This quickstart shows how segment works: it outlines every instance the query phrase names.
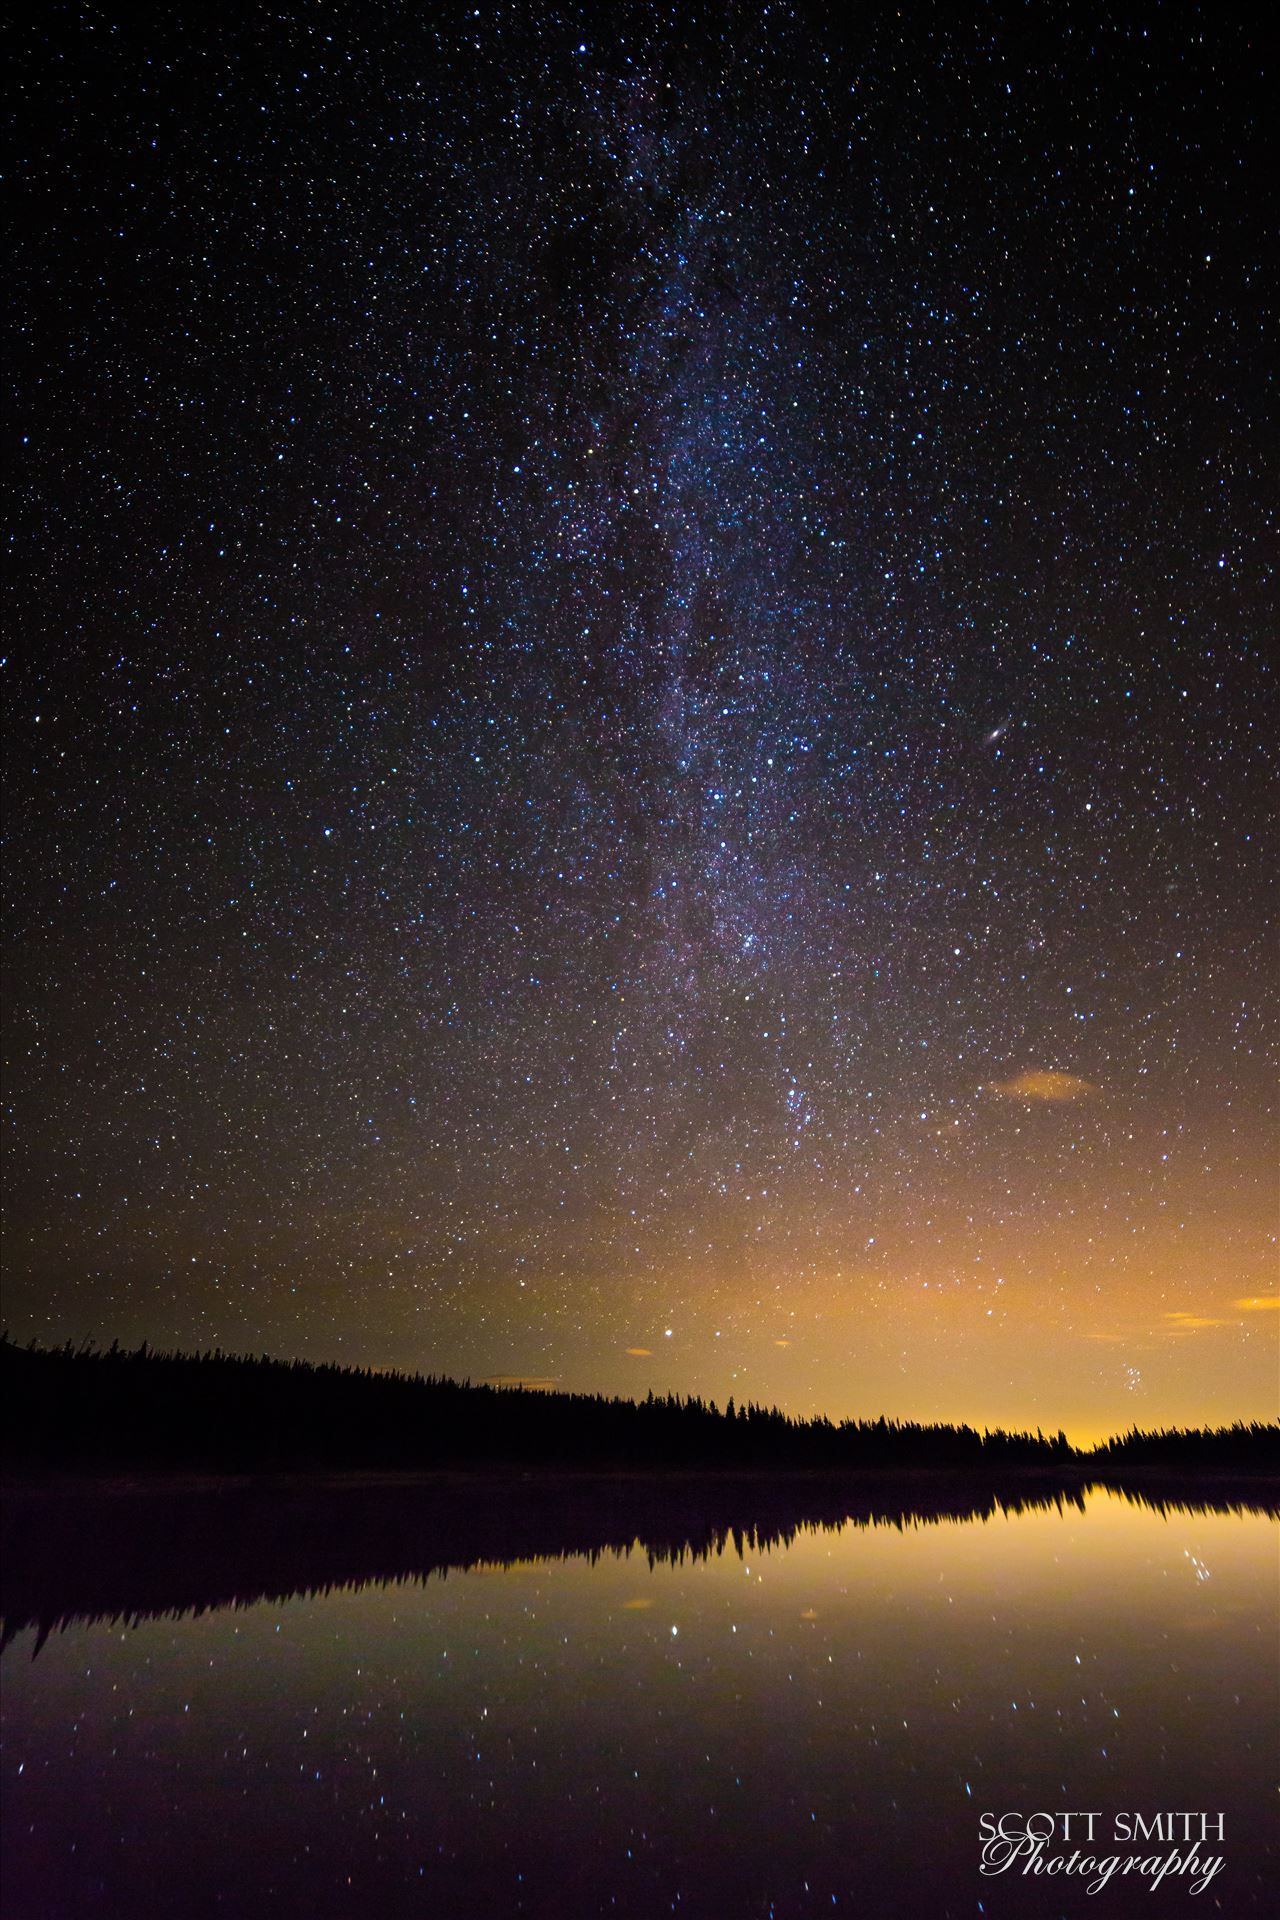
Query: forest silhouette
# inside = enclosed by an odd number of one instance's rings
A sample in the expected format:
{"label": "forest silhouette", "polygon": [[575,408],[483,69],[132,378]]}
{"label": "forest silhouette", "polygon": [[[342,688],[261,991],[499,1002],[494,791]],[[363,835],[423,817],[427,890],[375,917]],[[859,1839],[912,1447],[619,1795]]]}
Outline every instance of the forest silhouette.
{"label": "forest silhouette", "polygon": [[230,1473],[325,1471],[424,1472],[464,1468],[858,1472],[938,1470],[985,1474],[1021,1469],[1094,1474],[1141,1468],[1184,1474],[1231,1476],[1280,1473],[1280,1427],[1244,1422],[1211,1430],[1131,1431],[1090,1450],[1074,1449],[1064,1435],[885,1420],[797,1418],[770,1407],[666,1394],[639,1401],[257,1357],[77,1347],[22,1346],[0,1335],[0,1385],[4,1408],[3,1452],[10,1470],[76,1472],[161,1470]]}
{"label": "forest silhouette", "polygon": [[1064,1437],[887,1421],[798,1420],[774,1409],[651,1395],[641,1402],[259,1358],[19,1345],[0,1336],[6,1486],[0,1508],[0,1646],[34,1626],[36,1651],[50,1631],[80,1619],[129,1621],[379,1582],[418,1581],[486,1564],[638,1551],[654,1563],[784,1546],[806,1529],[965,1523],[1033,1509],[1082,1509],[1089,1487],[1102,1484],[1150,1507],[1280,1511],[1280,1429],[1254,1424],[1197,1432],[1127,1433],[1092,1451],[1075,1450]]}

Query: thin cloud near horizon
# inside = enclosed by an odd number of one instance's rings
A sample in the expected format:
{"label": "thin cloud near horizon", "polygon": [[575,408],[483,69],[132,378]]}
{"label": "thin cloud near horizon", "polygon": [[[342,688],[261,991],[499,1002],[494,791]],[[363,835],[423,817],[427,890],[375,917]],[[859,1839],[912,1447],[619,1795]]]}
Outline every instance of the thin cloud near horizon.
{"label": "thin cloud near horizon", "polygon": [[1043,1104],[1075,1102],[1097,1092],[1095,1084],[1080,1076],[1058,1070],[1032,1069],[1019,1074],[1008,1080],[989,1083],[989,1091],[1001,1097]]}

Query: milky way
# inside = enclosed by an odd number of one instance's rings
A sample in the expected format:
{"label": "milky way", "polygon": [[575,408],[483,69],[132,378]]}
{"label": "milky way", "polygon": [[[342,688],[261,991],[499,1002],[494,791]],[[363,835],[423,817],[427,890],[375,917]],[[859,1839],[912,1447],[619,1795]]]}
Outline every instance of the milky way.
{"label": "milky way", "polygon": [[1072,1425],[1270,1414],[1274,1397],[1273,950],[1266,942],[1275,740],[1274,238],[1266,211],[1263,78],[1240,22],[1167,7],[1144,28],[1116,16],[816,10],[307,9],[183,25],[57,15],[15,38],[19,140],[10,336],[6,901],[9,1323],[16,1333],[258,1348],[643,1392],[651,1384],[824,1408]]}

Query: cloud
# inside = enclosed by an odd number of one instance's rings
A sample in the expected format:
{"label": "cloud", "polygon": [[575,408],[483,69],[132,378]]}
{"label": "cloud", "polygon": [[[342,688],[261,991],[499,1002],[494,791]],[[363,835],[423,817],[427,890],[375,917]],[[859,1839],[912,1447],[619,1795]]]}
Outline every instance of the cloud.
{"label": "cloud", "polygon": [[632,1357],[652,1357],[652,1350],[642,1347],[628,1347],[625,1352]]}
{"label": "cloud", "polygon": [[1076,1101],[1096,1091],[1095,1085],[1078,1076],[1054,1070],[1028,1070],[1007,1081],[991,1083],[989,1090],[1002,1097],[1037,1103],[1062,1103]]}
{"label": "cloud", "polygon": [[558,1377],[538,1376],[526,1376],[511,1374],[501,1374],[486,1377],[485,1383],[496,1387],[519,1388],[530,1390],[552,1390],[558,1385]]}
{"label": "cloud", "polygon": [[1231,1303],[1237,1310],[1255,1312],[1280,1311],[1280,1295],[1264,1296],[1245,1297],[1237,1299]]}
{"label": "cloud", "polygon": [[790,1347],[791,1343],[790,1339],[777,1339],[772,1343],[779,1348],[786,1348]]}
{"label": "cloud", "polygon": [[1167,1324],[1164,1330],[1170,1333],[1180,1333],[1209,1328],[1238,1326],[1238,1320],[1208,1316],[1186,1311],[1167,1311],[1163,1317]]}

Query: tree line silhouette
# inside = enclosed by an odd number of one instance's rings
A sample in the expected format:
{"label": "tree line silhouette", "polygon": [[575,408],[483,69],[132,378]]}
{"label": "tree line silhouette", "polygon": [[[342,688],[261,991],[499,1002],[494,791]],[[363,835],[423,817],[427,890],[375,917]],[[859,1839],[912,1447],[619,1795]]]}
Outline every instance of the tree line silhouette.
{"label": "tree line silhouette", "polygon": [[902,1421],[801,1419],[769,1407],[670,1394],[638,1401],[252,1356],[76,1346],[23,1346],[0,1334],[0,1385],[4,1408],[3,1451],[9,1467],[32,1470],[349,1471],[426,1471],[476,1468],[881,1471],[947,1470],[982,1474],[1013,1469],[1127,1471],[1137,1468],[1228,1475],[1280,1474],[1280,1426],[1244,1422],[1212,1430],[1132,1431],[1091,1450],[1075,1450],[1064,1436]]}

